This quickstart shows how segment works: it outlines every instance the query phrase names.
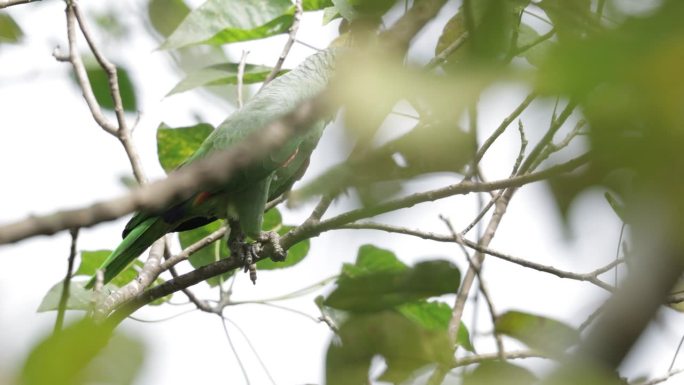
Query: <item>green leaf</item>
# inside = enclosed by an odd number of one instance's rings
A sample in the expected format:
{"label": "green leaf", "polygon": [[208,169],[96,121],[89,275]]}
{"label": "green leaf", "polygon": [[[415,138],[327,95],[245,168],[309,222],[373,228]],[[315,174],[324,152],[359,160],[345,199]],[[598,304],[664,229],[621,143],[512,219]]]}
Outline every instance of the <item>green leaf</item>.
{"label": "green leaf", "polygon": [[[191,73],[178,83],[166,96],[184,92],[199,87],[227,84],[237,84],[238,63],[223,63],[206,67]],[[264,81],[272,70],[272,67],[258,65],[246,64],[243,79],[244,84],[258,83]],[[282,70],[278,72],[278,76],[287,72],[287,70]]]}
{"label": "green leaf", "polygon": [[302,4],[304,11],[312,11],[319,10],[333,6],[333,4],[332,0],[302,0]]}
{"label": "green leaf", "polygon": [[95,275],[96,271],[102,264],[110,254],[111,254],[112,250],[98,250],[94,251],[81,251],[81,261],[79,266],[73,275],[75,276],[80,275],[92,276]]}
{"label": "green leaf", "polygon": [[526,59],[530,64],[536,67],[540,66],[547,58],[555,43],[548,39],[541,41],[539,33],[527,24],[521,23],[518,30],[518,34],[517,49],[526,48],[520,55]]}
{"label": "green leaf", "polygon": [[507,335],[520,341],[526,344],[533,349],[537,349],[550,355],[559,355],[579,341],[579,332],[575,329],[559,321],[544,317],[517,311],[509,311],[498,317],[495,326],[495,330],[499,333]]}
{"label": "green leaf", "polygon": [[591,10],[591,0],[545,0],[540,2],[536,3],[549,17],[558,34],[559,38],[563,39],[570,38],[581,38],[584,32],[588,30],[592,30],[595,26],[595,16]]}
{"label": "green leaf", "polygon": [[409,302],[449,293],[456,293],[460,283],[460,273],[457,267],[445,260],[433,260],[420,263],[412,268],[400,271],[381,271],[355,276],[341,275],[337,282],[337,288],[326,298],[325,305],[339,309],[360,312],[383,310]]}
{"label": "green leaf", "polygon": [[[397,309],[402,315],[429,330],[439,330],[448,331],[448,327],[451,319],[452,313],[451,307],[445,303],[437,301],[416,301],[418,302],[407,303],[400,306]],[[470,339],[469,332],[466,326],[461,321],[457,336],[457,344],[467,350],[475,354],[475,350]]]}
{"label": "green leaf", "polygon": [[192,11],[162,45],[160,49],[173,49],[195,44],[202,44],[219,45],[241,41],[260,39],[287,31],[292,22],[294,9],[291,2],[287,0],[208,0],[198,8]]}
{"label": "green leaf", "polygon": [[333,20],[342,16],[339,13],[337,8],[333,6],[334,7],[328,7],[324,9],[324,11],[322,21],[322,25],[326,25],[330,23]]}
{"label": "green leaf", "polygon": [[507,362],[497,361],[484,361],[473,371],[465,375],[463,379],[463,385],[528,385],[536,382],[537,378],[533,373],[524,368]]}
{"label": "green leaf", "polygon": [[448,365],[453,358],[447,331],[439,330],[428,330],[394,311],[384,311],[377,313],[355,314],[340,326],[339,335],[341,343],[331,343],[328,349],[326,360],[326,384],[333,385],[363,384],[368,383],[370,364],[374,356],[379,355],[385,359],[387,370],[376,380],[398,383],[407,379],[418,369],[429,364],[440,363]]}
{"label": "green leaf", "polygon": [[159,161],[162,167],[167,173],[172,171],[185,161],[191,155],[192,155],[199,146],[214,129],[210,124],[203,123],[192,126],[175,128],[171,128],[162,122],[157,130],[157,148]]}
{"label": "green leaf", "polygon": [[[74,276],[82,275],[93,276],[111,253],[111,250],[99,250],[95,251],[81,251],[81,263],[74,274]],[[141,261],[136,259],[120,273],[110,281],[110,283],[113,289],[121,287],[136,278],[143,264]]]}
{"label": "green leaf", "polygon": [[339,12],[345,19],[352,21],[360,17],[379,17],[388,11],[396,2],[396,0],[376,0],[372,1],[364,0],[332,0],[332,1]]}
{"label": "green leaf", "polygon": [[280,212],[277,208],[273,208],[264,213],[262,227],[262,231],[266,232],[269,231],[278,231],[282,225],[282,216]]}
{"label": "green leaf", "polygon": [[[103,264],[107,257],[111,254],[111,250],[99,250],[95,251],[81,251],[81,263],[73,276],[83,275],[90,276],[94,276],[98,268]],[[120,273],[109,282],[116,288],[122,287],[136,278],[138,274],[144,265],[142,261],[136,259]]]}
{"label": "green leaf", "polygon": [[[195,253],[189,257],[189,261],[194,268],[198,268],[229,257],[230,253],[227,247],[226,242],[222,240],[218,240],[212,244],[205,247]],[[223,225],[223,221],[215,221],[204,226],[192,230],[180,232],[178,234],[181,246],[184,249],[196,242],[204,238],[220,228]],[[232,275],[234,271],[230,271],[219,276],[209,278],[206,282],[213,287],[218,285]]]}
{"label": "green leaf", "polygon": [[[94,291],[84,287],[85,281],[71,281],[69,287],[69,297],[66,305],[66,309],[71,310],[90,310],[92,306],[92,298]],[[54,311],[58,309],[65,282],[61,281],[56,284],[47,292],[37,310],[39,312]],[[108,295],[117,289],[116,285],[108,284],[103,287],[103,295]]]}
{"label": "green leaf", "polygon": [[[113,111],[114,105],[109,85],[109,81],[106,72],[95,62],[89,60],[86,66],[87,77],[90,81],[95,98],[102,108]],[[138,112],[137,100],[134,86],[126,68],[120,65],[116,65],[118,77],[118,85],[124,111],[131,112]]]}
{"label": "green leaf", "polygon": [[469,331],[463,322],[461,322],[457,334],[457,345],[462,347],[468,351],[473,352],[471,353],[476,353],[475,347],[472,344],[470,336]]}
{"label": "green leaf", "polygon": [[148,4],[148,17],[152,26],[160,35],[167,37],[176,29],[181,22],[190,12],[190,10],[183,0],[150,0]]}
{"label": "green leaf", "polygon": [[397,258],[395,254],[389,250],[383,249],[369,244],[360,246],[355,264],[344,264],[342,268],[342,274],[352,278],[379,272],[398,272],[408,270],[407,266]]}
{"label": "green leaf", "polygon": [[21,371],[19,384],[28,385],[75,385],[96,384],[126,385],[132,384],[144,361],[144,347],[141,342],[119,333],[112,335],[109,328],[94,324],[89,318],[70,325],[60,332],[51,334],[40,342],[36,346],[29,354]]}
{"label": "green leaf", "polygon": [[0,13],[0,43],[16,43],[23,38],[24,34],[22,30],[19,26],[14,20],[11,16],[5,13]]}

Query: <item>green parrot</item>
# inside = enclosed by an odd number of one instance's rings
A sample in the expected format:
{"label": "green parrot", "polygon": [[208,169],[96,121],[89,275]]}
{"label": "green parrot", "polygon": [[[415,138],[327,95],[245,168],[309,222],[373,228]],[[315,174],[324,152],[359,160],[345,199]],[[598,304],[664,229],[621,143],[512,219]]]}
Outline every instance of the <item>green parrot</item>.
{"label": "green parrot", "polygon": [[[266,240],[261,230],[265,205],[289,190],[293,183],[301,177],[308,166],[309,157],[321,136],[327,120],[321,119],[303,135],[291,138],[280,148],[252,165],[235,173],[227,184],[216,190],[199,192],[189,199],[154,214],[143,212],[137,213],[128,223],[123,232],[123,240],[101,265],[104,272],[104,285],[116,276],[158,239],[167,233],[193,229],[222,218],[228,219],[232,224],[237,223],[244,234],[256,240]],[[299,66],[269,83],[242,107],[219,125],[183,164],[191,163],[217,150],[227,150],[261,128],[292,111],[302,102],[313,97],[324,90],[334,70],[335,49],[329,49],[310,56]],[[87,288],[93,287],[95,282],[94,276],[87,284]]]}

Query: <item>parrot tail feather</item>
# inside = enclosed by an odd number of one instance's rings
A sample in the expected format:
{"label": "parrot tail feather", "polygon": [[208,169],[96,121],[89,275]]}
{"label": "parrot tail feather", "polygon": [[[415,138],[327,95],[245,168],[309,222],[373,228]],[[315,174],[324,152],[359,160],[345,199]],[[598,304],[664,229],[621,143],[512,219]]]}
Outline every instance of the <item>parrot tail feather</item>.
{"label": "parrot tail feather", "polygon": [[[160,217],[150,217],[137,225],[137,226],[129,231],[123,240],[101,265],[100,269],[104,270],[104,275],[103,284],[107,283],[115,277],[157,240],[173,229],[173,225],[166,222]],[[89,289],[95,285],[96,277],[94,277],[84,286]]]}

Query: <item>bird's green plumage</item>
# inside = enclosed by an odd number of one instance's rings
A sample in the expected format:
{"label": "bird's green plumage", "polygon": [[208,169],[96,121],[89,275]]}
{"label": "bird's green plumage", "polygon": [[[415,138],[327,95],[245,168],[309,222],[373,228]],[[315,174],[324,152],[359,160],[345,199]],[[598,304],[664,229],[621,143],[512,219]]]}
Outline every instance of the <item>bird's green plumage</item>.
{"label": "bird's green plumage", "polygon": [[[191,229],[227,216],[237,217],[244,232],[255,239],[260,233],[265,204],[288,190],[306,169],[309,157],[322,134],[325,123],[320,121],[305,134],[291,138],[281,147],[259,161],[239,171],[220,190],[201,193],[172,207],[157,216],[142,212],[135,215],[129,222],[124,231],[124,239],[101,266],[105,270],[104,283],[108,282],[125,268],[155,241],[168,232]],[[326,50],[311,56],[293,70],[272,81],[242,107],[219,125],[187,160],[186,164],[202,158],[215,151],[229,149],[263,127],[293,111],[296,106],[321,92],[326,86],[334,68],[334,50]],[[92,278],[87,286],[91,287],[95,283]]]}

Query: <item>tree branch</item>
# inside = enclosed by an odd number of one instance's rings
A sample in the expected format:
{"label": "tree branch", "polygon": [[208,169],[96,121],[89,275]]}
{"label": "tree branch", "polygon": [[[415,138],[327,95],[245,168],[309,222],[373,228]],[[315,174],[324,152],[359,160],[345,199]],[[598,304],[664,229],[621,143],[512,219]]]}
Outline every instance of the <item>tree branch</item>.
{"label": "tree branch", "polygon": [[277,120],[251,135],[239,144],[226,151],[217,151],[170,174],[166,179],[145,185],[121,197],[97,203],[85,208],[59,211],[53,214],[41,216],[33,216],[17,222],[0,226],[0,244],[7,244],[37,235],[50,235],[69,228],[86,227],[102,222],[112,220],[135,211],[157,212],[172,203],[189,197],[198,191],[221,186],[237,171],[262,158],[266,154],[279,147],[290,137],[304,133],[312,123],[330,109],[326,104],[328,98],[326,92],[300,105],[296,110],[282,118]]}
{"label": "tree branch", "polygon": [[0,9],[16,5],[24,4],[39,1],[41,0],[0,0]]}
{"label": "tree branch", "polygon": [[476,192],[483,192],[499,190],[504,188],[519,187],[534,182],[546,179],[554,175],[571,171],[586,163],[589,159],[589,155],[585,154],[565,163],[551,167],[546,170],[496,181],[482,183],[465,181],[438,189],[411,195],[379,204],[375,206],[362,208],[344,213],[332,218],[308,225],[302,225],[290,231],[281,238],[281,246],[286,249],[305,239],[317,236],[321,233],[361,219],[372,217],[388,212],[404,208],[408,208],[423,202],[433,201],[455,195],[461,195]]}
{"label": "tree branch", "polygon": [[63,281],[63,287],[57,310],[57,316],[54,327],[53,334],[61,331],[63,324],[69,296],[71,277],[72,279],[74,261],[77,253],[77,245],[79,230],[80,229],[76,228],[70,230],[71,240],[70,252],[68,257],[67,272]]}

